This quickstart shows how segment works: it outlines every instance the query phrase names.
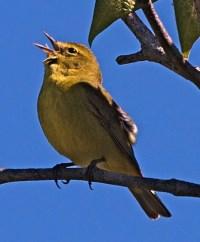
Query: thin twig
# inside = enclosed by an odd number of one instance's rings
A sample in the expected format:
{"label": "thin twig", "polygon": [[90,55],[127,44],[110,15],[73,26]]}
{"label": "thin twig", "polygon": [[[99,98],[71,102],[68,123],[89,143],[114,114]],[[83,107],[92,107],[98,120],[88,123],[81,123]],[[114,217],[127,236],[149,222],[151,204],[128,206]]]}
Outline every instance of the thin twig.
{"label": "thin twig", "polygon": [[[96,168],[93,172],[93,181],[96,182],[127,187],[135,187],[152,190],[163,192],[167,192],[172,194],[176,196],[200,197],[200,185],[175,179],[164,180],[162,179],[144,178],[129,176],[122,174],[115,173],[102,170]],[[2,169],[0,172],[0,184],[15,182],[26,181],[33,181],[56,180],[54,179],[63,180],[80,180],[87,181],[88,178],[86,174],[87,169],[83,168],[61,168],[55,172],[55,168],[44,168],[42,169]]]}
{"label": "thin twig", "polygon": [[191,81],[200,89],[200,73],[199,69],[192,66],[188,61],[184,59],[182,55],[172,41],[171,38],[165,29],[154,8],[152,3],[148,0],[148,5],[145,5],[144,10],[146,16],[150,23],[153,30],[154,30],[155,34],[152,33],[149,29],[136,14],[135,12],[131,13],[127,16],[122,19],[124,22],[134,34],[141,44],[141,50],[135,54],[127,55],[123,55],[119,56],[116,60],[119,64],[125,64],[138,61],[143,61],[145,60],[159,63],[187,79]]}
{"label": "thin twig", "polygon": [[170,36],[165,28],[156,11],[152,2],[152,0],[147,0],[147,4],[146,5],[143,9],[143,11],[151,26],[161,45],[170,59],[181,69],[183,73],[188,76],[188,79],[192,77],[192,81],[200,88],[200,75],[198,71],[185,59],[173,42]]}
{"label": "thin twig", "polygon": [[184,61],[184,59],[182,55],[174,44],[171,37],[170,36],[164,26],[157,13],[151,0],[147,0],[146,2],[147,2],[144,8],[143,7],[143,11],[153,30],[158,40],[168,56],[179,59],[180,61]]}

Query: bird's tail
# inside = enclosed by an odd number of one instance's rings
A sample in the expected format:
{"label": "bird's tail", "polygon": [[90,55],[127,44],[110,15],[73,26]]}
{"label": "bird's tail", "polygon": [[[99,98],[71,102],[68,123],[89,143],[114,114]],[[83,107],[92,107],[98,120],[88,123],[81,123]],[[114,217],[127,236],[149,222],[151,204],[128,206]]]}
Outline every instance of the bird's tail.
{"label": "bird's tail", "polygon": [[161,201],[154,191],[147,190],[136,188],[128,188],[135,197],[149,218],[155,219],[159,217],[160,216],[166,217],[170,217],[172,215]]}

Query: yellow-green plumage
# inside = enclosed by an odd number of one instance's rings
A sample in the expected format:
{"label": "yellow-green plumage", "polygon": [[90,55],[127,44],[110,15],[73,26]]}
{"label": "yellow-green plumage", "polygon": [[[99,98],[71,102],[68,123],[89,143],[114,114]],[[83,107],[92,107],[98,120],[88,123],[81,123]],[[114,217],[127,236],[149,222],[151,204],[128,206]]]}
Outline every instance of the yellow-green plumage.
{"label": "yellow-green plumage", "polygon": [[[95,57],[89,49],[83,45],[72,43],[64,43],[51,40],[55,50],[51,50],[46,47],[42,47],[47,54],[45,62],[45,74],[43,83],[38,100],[38,112],[41,125],[48,140],[59,153],[69,158],[76,164],[82,166],[87,166],[95,159],[105,158],[105,162],[99,163],[98,167],[104,169],[136,176],[142,176],[131,146],[135,142],[137,130],[136,126],[130,118],[112,99],[108,92],[106,92],[101,83],[101,73]],[[171,216],[169,212],[153,192],[134,188],[129,188],[149,217],[156,218],[160,215],[168,217]]]}

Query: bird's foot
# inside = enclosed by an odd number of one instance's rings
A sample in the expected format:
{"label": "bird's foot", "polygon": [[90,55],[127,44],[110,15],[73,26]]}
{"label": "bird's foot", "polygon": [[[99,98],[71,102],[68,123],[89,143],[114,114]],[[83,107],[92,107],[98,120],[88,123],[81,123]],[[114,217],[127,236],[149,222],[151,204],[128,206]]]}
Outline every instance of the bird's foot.
{"label": "bird's foot", "polygon": [[[68,163],[60,163],[54,166],[53,169],[55,173],[55,178],[56,176],[55,180],[54,180],[57,187],[57,188],[61,189],[60,185],[59,185],[57,177],[60,169],[66,168],[76,165],[72,162]],[[67,184],[71,181],[69,180],[60,181],[64,184]]]}
{"label": "bird's foot", "polygon": [[97,168],[97,164],[103,162],[105,162],[106,161],[104,157],[101,157],[103,158],[92,160],[91,162],[88,166],[85,174],[87,178],[88,182],[88,183],[90,190],[93,190],[92,186],[93,174],[94,170]]}

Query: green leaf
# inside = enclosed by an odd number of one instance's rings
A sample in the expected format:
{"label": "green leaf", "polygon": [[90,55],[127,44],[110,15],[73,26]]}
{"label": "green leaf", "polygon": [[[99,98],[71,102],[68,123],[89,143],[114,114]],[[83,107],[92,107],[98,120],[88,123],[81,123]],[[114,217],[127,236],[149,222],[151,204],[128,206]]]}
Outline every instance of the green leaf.
{"label": "green leaf", "polygon": [[176,20],[181,47],[183,54],[185,58],[188,58],[191,48],[195,41],[199,38],[200,34],[200,23],[198,20],[198,18],[194,3],[194,0],[174,0],[174,6],[175,10]]}
{"label": "green leaf", "polygon": [[96,0],[95,6],[92,23],[91,26],[89,36],[89,44],[91,45],[92,42],[96,36],[111,24],[118,19],[123,17],[131,12],[134,8],[135,4],[135,0]]}

